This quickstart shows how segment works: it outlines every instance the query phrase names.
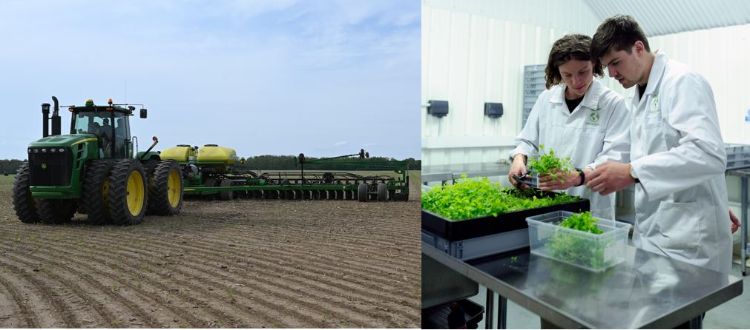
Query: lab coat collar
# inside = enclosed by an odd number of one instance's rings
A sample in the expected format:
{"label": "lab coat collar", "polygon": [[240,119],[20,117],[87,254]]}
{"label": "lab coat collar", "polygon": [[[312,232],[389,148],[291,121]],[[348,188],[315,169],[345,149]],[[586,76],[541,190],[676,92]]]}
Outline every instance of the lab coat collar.
{"label": "lab coat collar", "polygon": [[655,56],[650,73],[646,89],[643,95],[639,96],[641,100],[645,95],[653,94],[655,93],[661,79],[665,70],[668,59],[665,53],[657,49],[654,53]]}
{"label": "lab coat collar", "polygon": [[[591,109],[596,109],[598,105],[600,96],[601,96],[603,89],[601,82],[596,78],[594,78],[591,85],[585,95],[579,106],[582,106]],[[551,95],[550,99],[550,103],[563,104],[565,100],[565,91],[566,85],[561,83],[562,84],[557,85],[557,91]],[[566,113],[571,114],[565,109],[563,109]]]}

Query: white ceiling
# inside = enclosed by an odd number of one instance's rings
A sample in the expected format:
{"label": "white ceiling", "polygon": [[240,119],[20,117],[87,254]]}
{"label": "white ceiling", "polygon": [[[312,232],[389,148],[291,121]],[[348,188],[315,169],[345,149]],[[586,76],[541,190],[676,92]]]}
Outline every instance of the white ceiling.
{"label": "white ceiling", "polygon": [[647,36],[654,36],[727,26],[750,24],[750,1],[742,0],[613,0],[583,0],[600,20],[619,14],[627,14],[632,16],[639,22]]}
{"label": "white ceiling", "polygon": [[533,24],[573,32],[593,34],[600,22],[609,17],[619,14],[631,15],[639,22],[647,36],[654,36],[721,27],[750,24],[750,0],[521,0],[422,0],[423,5],[453,11],[457,11],[499,19]]}

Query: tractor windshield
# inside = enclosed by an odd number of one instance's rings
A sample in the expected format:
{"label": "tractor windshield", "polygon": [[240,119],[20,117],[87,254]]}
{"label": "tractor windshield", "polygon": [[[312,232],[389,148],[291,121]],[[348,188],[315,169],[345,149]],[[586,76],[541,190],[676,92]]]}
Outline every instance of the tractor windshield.
{"label": "tractor windshield", "polygon": [[78,112],[75,116],[72,134],[84,134],[86,133],[100,135],[111,134],[112,125],[114,124],[116,130],[120,129],[124,129],[127,127],[116,127],[119,126],[124,126],[116,124],[122,121],[123,114],[115,112],[114,114],[115,118],[115,123],[110,122],[111,114],[110,112],[94,111],[89,112]]}
{"label": "tractor windshield", "polygon": [[[83,111],[77,112],[74,116],[74,122],[72,126],[72,134],[95,134],[100,138],[105,154],[110,153],[109,145],[115,140],[116,154],[126,153],[125,146],[130,137],[129,127],[126,115],[118,112],[114,112],[114,121],[111,120],[112,112],[96,111]],[[114,137],[113,135],[113,124],[114,126]]]}

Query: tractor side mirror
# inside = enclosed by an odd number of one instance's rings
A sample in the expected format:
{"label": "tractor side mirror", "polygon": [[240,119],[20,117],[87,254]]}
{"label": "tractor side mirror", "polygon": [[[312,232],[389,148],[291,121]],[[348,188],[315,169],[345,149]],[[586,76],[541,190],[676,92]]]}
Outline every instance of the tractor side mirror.
{"label": "tractor side mirror", "polygon": [[140,111],[140,118],[147,118],[147,109],[143,108],[141,108]]}

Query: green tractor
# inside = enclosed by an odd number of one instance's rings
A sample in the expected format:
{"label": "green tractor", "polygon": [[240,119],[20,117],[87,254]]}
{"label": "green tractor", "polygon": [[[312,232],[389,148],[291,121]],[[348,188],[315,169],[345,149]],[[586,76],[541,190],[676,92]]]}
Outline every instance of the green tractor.
{"label": "green tractor", "polygon": [[[70,134],[62,135],[58,99],[53,96],[54,109],[50,118],[50,104],[42,103],[43,125],[43,138],[31,143],[28,148],[28,161],[18,169],[13,188],[13,204],[17,216],[23,223],[63,223],[71,220],[76,211],[87,214],[89,222],[96,224],[131,225],[141,223],[146,213],[160,215],[175,215],[182,209],[183,185],[181,169],[175,161],[161,161],[157,152],[150,152],[159,141],[154,136],[153,143],[147,151],[134,153],[137,148],[137,138],[130,135],[129,117],[133,115],[135,106],[127,104],[113,104],[111,98],[105,106],[95,105],[92,100],[87,100],[85,106],[68,106],[71,115]],[[141,105],[140,118],[147,118],[147,110]],[[51,133],[47,131],[51,120]]]}

